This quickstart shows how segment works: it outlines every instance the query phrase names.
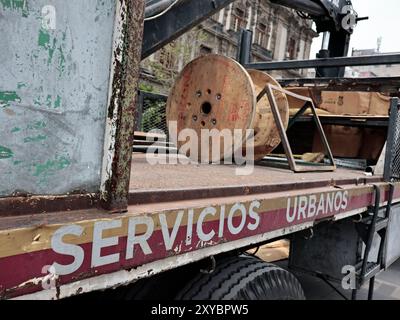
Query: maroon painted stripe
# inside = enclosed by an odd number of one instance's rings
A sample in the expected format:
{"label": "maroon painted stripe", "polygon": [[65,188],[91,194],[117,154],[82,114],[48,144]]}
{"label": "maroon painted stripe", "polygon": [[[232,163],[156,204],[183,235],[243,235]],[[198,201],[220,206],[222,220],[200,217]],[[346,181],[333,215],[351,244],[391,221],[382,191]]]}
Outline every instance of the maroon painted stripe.
{"label": "maroon painted stripe", "polygon": [[[153,251],[151,255],[145,255],[139,246],[135,246],[135,255],[133,259],[129,260],[125,260],[126,244],[127,237],[120,237],[118,245],[103,249],[102,256],[118,252],[120,252],[120,261],[117,263],[96,268],[91,267],[92,242],[80,245],[83,249],[85,253],[85,258],[83,263],[79,270],[72,275],[64,276],[60,277],[59,284],[66,284],[81,279],[97,275],[104,274],[124,269],[135,267],[171,256],[193,251],[199,249],[196,245],[188,246],[185,244],[186,236],[186,226],[182,226],[179,230],[175,242],[177,244],[181,244],[181,250],[177,253],[173,251],[166,251],[161,230],[155,230],[148,242],[150,247]],[[0,293],[5,291],[29,280],[34,278],[43,277],[42,268],[55,262],[62,264],[68,264],[72,262],[73,258],[68,256],[60,255],[49,249],[41,251],[23,254],[0,259]],[[247,229],[247,224],[254,221],[247,217],[246,220],[245,229],[237,235],[231,234],[227,229],[227,221],[224,222],[224,235],[223,239],[218,237],[219,220],[210,221],[203,224],[203,229],[206,234],[213,230],[217,233],[210,242],[204,246],[212,246],[222,242],[232,241],[237,240],[312,221],[327,218],[335,214],[328,214],[299,221],[289,224],[286,219],[286,208],[265,212],[260,214],[260,225],[256,231],[251,231]],[[347,209],[334,213],[337,214],[365,207],[372,203],[373,197],[371,193],[361,195],[349,198],[349,205]],[[8,295],[13,296],[39,291],[42,287],[31,285],[9,293]],[[200,240],[197,235],[196,229],[196,225],[193,225],[192,243],[199,244]],[[237,226],[241,223],[241,217],[235,217],[233,220],[234,225]]]}

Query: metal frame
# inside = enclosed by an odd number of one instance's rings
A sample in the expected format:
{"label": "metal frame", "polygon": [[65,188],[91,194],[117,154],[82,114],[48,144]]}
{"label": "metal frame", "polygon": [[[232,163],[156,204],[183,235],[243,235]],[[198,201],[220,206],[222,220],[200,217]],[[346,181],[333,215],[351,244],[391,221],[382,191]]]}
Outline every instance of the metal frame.
{"label": "metal frame", "polygon": [[293,60],[270,62],[259,62],[247,64],[246,63],[245,68],[265,71],[272,70],[304,69],[315,68],[331,68],[351,66],[381,65],[400,64],[400,54],[388,54],[386,55],[360,56],[361,57],[341,57],[306,60]]}
{"label": "metal frame", "polygon": [[[369,208],[369,213],[371,214],[357,224],[357,230],[361,238],[365,244],[365,250],[361,262],[358,266],[357,273],[357,288],[352,291],[352,300],[356,300],[358,291],[367,281],[369,281],[368,296],[368,300],[373,300],[376,275],[380,273],[385,267],[387,240],[387,233],[394,195],[394,185],[389,183],[389,190],[387,202],[385,206],[385,212],[383,217],[378,216],[382,211],[380,204],[381,204],[381,191],[378,185],[374,184],[375,200],[374,206]],[[381,237],[376,263],[368,261],[369,259],[374,239],[377,234]]]}
{"label": "metal frame", "polygon": [[127,211],[128,199],[132,152],[132,138],[134,134],[134,119],[139,71],[142,38],[143,36],[144,0],[134,2],[123,0],[118,2],[114,33],[112,66],[111,70],[109,94],[103,160],[102,180],[100,190],[100,198],[102,207],[113,212]]}
{"label": "metal frame", "polygon": [[[347,116],[349,117],[339,116],[341,117],[333,116],[319,116],[320,120],[323,125],[339,125],[349,127],[375,128],[389,128],[389,118],[387,117],[355,117]],[[310,122],[313,120],[308,116],[300,116],[297,121],[300,122]]]}
{"label": "metal frame", "polygon": [[393,98],[391,103],[390,116],[388,132],[388,136],[387,140],[385,157],[384,174],[384,180],[387,182],[391,182],[393,178],[393,163],[395,156],[392,152],[395,142],[396,127],[400,125],[397,122],[399,111],[400,113],[400,103],[399,98]]}
{"label": "metal frame", "polygon": [[156,19],[145,21],[143,42],[142,59],[144,59],[167,44],[178,38],[178,37],[230,4],[236,0],[185,0],[177,3],[175,7]]}
{"label": "metal frame", "polygon": [[[276,126],[277,126],[282,143],[288,162],[289,167],[292,171],[297,172],[333,171],[336,170],[335,162],[328,142],[314,105],[314,103],[311,98],[301,96],[288,91],[273,85],[268,84],[257,97],[257,102],[261,100],[264,95],[266,94],[270,103]],[[308,108],[311,108],[313,114],[313,118],[320,134],[325,149],[326,155],[329,159],[330,165],[307,164],[303,162],[300,166],[295,160],[279,111],[273,92],[274,91],[278,91],[287,95],[305,102],[306,104],[292,119],[289,124],[288,129],[292,126],[299,116],[303,114]]]}

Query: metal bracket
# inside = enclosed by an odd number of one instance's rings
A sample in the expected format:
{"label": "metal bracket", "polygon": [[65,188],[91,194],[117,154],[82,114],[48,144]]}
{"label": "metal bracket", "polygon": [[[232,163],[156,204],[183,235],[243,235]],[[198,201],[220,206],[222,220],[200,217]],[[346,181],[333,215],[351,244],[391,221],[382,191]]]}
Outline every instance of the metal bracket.
{"label": "metal bracket", "polygon": [[[335,162],[328,142],[314,104],[313,100],[310,98],[295,94],[291,92],[270,84],[269,83],[257,97],[257,103],[266,94],[270,103],[276,126],[277,126],[282,143],[284,148],[288,163],[290,169],[295,172],[323,172],[336,170]],[[273,92],[278,91],[294,98],[306,102],[305,106],[293,117],[289,124],[289,129],[293,124],[308,108],[311,108],[314,120],[320,134],[325,151],[325,156],[327,156],[329,160],[329,164],[302,163],[301,165],[297,164],[292,151],[279,111]]]}

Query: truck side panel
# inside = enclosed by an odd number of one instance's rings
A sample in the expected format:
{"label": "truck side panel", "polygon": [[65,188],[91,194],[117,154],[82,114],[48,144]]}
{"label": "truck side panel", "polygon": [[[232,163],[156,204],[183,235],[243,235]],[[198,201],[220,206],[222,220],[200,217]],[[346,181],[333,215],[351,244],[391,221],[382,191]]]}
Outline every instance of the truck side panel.
{"label": "truck side panel", "polygon": [[0,2],[0,26],[1,34],[0,59],[1,63],[0,84],[0,196],[10,195],[14,192],[36,194],[60,194],[78,190],[94,192],[99,190],[106,118],[116,1],[112,0],[94,0],[76,1],[12,0]]}

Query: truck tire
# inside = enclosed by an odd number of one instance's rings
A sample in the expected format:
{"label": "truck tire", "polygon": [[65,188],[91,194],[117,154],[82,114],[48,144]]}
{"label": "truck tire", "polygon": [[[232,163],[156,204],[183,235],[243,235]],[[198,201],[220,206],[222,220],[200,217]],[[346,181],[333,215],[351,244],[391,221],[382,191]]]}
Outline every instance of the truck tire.
{"label": "truck tire", "polygon": [[301,285],[294,275],[287,271],[275,265],[267,263],[257,258],[248,256],[237,256],[221,260],[212,274],[199,274],[185,286],[183,290],[176,297],[177,300],[304,300],[305,298]]}

